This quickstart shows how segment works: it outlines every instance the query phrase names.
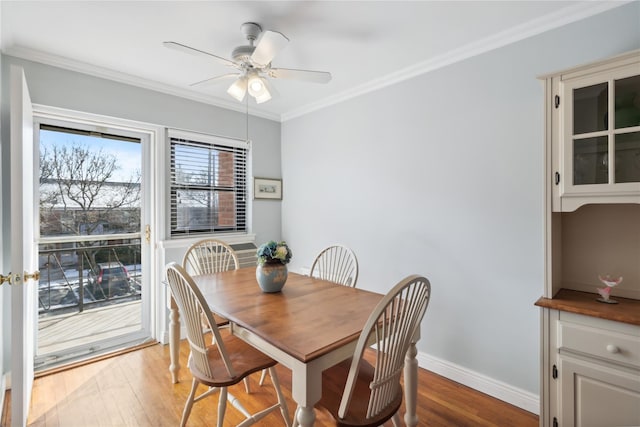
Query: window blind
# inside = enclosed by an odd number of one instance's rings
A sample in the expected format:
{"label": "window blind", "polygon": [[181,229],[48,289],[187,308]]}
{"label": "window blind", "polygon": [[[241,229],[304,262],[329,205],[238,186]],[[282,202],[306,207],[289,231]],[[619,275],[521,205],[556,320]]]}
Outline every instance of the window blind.
{"label": "window blind", "polygon": [[170,153],[170,224],[172,236],[205,233],[246,232],[247,163],[248,147],[247,142],[169,129]]}

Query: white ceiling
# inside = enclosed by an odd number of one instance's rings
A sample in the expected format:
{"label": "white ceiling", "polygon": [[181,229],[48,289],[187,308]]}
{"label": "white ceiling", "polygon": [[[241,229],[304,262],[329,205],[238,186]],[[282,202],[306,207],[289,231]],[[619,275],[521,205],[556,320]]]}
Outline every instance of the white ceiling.
{"label": "white ceiling", "polygon": [[228,68],[216,62],[165,48],[162,41],[176,41],[227,58],[236,46],[247,44],[239,25],[248,21],[259,23],[263,28],[281,32],[290,39],[290,44],[273,59],[273,67],[319,70],[332,72],[333,80],[326,85],[286,80],[273,81],[280,97],[258,106],[251,97],[249,108],[255,114],[278,120],[284,120],[344,99],[595,14],[626,3],[622,1],[270,1],[4,1],[0,3],[1,30],[0,49],[6,54],[97,75],[242,111],[246,107],[225,94],[229,82],[200,89],[189,87],[191,83],[229,72]]}

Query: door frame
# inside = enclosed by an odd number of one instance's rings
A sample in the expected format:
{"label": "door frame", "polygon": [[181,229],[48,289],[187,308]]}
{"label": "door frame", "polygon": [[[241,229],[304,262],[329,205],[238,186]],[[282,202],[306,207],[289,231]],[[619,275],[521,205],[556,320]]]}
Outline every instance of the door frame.
{"label": "door frame", "polygon": [[[164,139],[164,128],[160,126],[134,121],[38,104],[34,104],[34,127],[38,128],[33,135],[39,135],[39,123],[63,125],[68,127],[79,126],[89,126],[101,129],[106,128],[143,135],[146,143],[142,143],[142,161],[147,164],[142,167],[142,182],[144,182],[142,203],[141,236],[141,244],[147,248],[142,251],[142,262],[147,268],[145,273],[146,279],[143,285],[149,289],[146,307],[147,312],[143,312],[143,318],[147,316],[150,338],[157,340],[162,329],[163,314],[157,303],[163,298],[158,291],[158,286],[153,285],[159,282],[157,275],[157,264],[158,260],[156,247],[159,238],[157,206],[161,206],[164,202],[158,199],[157,182],[157,152]],[[150,239],[147,244],[144,231],[146,224],[150,227]],[[34,145],[39,143],[34,136]]]}

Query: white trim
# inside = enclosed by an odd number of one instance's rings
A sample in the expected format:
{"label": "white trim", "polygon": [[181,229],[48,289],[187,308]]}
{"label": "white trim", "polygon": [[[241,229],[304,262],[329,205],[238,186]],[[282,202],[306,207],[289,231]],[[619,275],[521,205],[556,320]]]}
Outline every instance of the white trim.
{"label": "white trim", "polygon": [[[633,0],[580,2],[488,37],[390,74],[338,94],[281,114],[273,113],[253,108],[250,115],[276,121],[283,122],[309,113],[394,84],[472,57],[542,33],[607,11],[634,1]],[[12,46],[2,50],[3,54],[123,83],[239,112],[246,113],[245,104],[235,102],[186,89],[86,63],[20,46]]]}
{"label": "white trim", "polygon": [[[158,261],[155,251],[155,243],[161,238],[158,226],[158,212],[152,208],[162,202],[156,191],[158,184],[155,173],[160,168],[156,167],[157,152],[163,148],[165,128],[160,125],[115,117],[38,104],[33,104],[34,119],[38,122],[44,120],[50,123],[54,122],[73,123],[79,126],[87,126],[99,128],[107,126],[125,134],[132,133],[137,137],[142,136],[147,143],[143,145],[143,159],[148,158],[148,167],[142,169],[144,174],[143,180],[148,184],[145,190],[149,193],[146,201],[145,218],[141,218],[141,226],[149,225],[152,231],[151,240],[146,254],[149,272],[148,282],[150,286],[158,281]],[[157,339],[165,328],[161,323],[164,319],[163,314],[164,301],[163,297],[152,291],[142,316],[148,319],[148,323],[145,327],[150,338]],[[142,239],[142,245],[147,244]]]}
{"label": "white trim", "polygon": [[3,410],[5,406],[6,390],[9,388],[10,384],[8,384],[10,380],[10,372],[3,375],[0,375],[0,418],[2,418],[3,414]]}
{"label": "white trim", "polygon": [[[188,89],[182,88],[136,76],[64,57],[58,56],[21,46],[11,46],[2,50],[3,54],[60,68],[126,84],[175,96],[246,114],[246,108],[244,104],[196,92]],[[254,116],[276,121],[280,121],[279,115],[253,108],[249,114]]]}
{"label": "white trim", "polygon": [[493,397],[535,414],[539,414],[540,410],[540,399],[539,395],[517,388],[479,373],[455,364],[421,352],[416,356],[420,367],[428,370]]}
{"label": "white trim", "polygon": [[33,103],[34,115],[52,120],[56,120],[80,122],[94,126],[104,126],[104,122],[122,131],[131,131],[148,135],[150,139],[154,137],[157,141],[157,136],[165,131],[163,126],[157,124],[140,122],[116,117],[96,114],[39,104]]}
{"label": "white trim", "polygon": [[201,142],[212,144],[224,145],[238,148],[249,149],[249,142],[244,139],[222,136],[215,135],[192,131],[173,128],[168,128],[167,131],[169,139],[183,139],[188,141]]}
{"label": "white trim", "polygon": [[623,0],[625,1],[582,2],[565,8],[479,40],[390,74],[370,81],[346,91],[282,114],[280,118],[282,122],[343,102],[347,100],[403,81],[496,49],[542,33],[604,12],[631,2],[633,0]]}
{"label": "white trim", "polygon": [[192,235],[187,237],[173,237],[172,239],[160,241],[158,243],[159,248],[166,249],[186,248],[198,241],[207,238],[214,238],[230,244],[243,243],[255,243],[255,234],[246,233],[230,234],[215,234]]}

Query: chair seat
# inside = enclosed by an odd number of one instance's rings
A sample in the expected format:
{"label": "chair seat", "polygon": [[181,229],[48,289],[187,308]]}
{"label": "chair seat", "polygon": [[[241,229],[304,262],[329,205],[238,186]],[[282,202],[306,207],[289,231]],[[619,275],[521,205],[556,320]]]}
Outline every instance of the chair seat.
{"label": "chair seat", "polygon": [[351,364],[353,359],[349,359],[328,369],[323,372],[323,395],[317,405],[330,413],[339,427],[372,427],[381,425],[392,417],[400,408],[402,401],[402,393],[401,389],[385,411],[375,418],[367,419],[366,415],[370,392],[370,384],[374,376],[374,367],[362,358],[359,364],[359,371],[349,411],[342,420],[338,417],[338,412]]}
{"label": "chair seat", "polygon": [[211,387],[225,387],[233,385],[241,381],[245,377],[250,374],[256,372],[275,366],[277,362],[235,336],[228,332],[220,331],[223,338],[225,348],[231,364],[236,375],[233,377],[229,376],[228,372],[215,345],[207,346],[207,354],[210,368],[212,373],[211,377],[197,369],[190,356],[188,365],[194,376],[202,383]]}

